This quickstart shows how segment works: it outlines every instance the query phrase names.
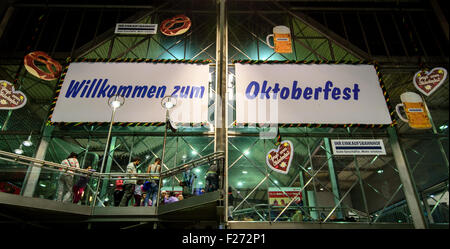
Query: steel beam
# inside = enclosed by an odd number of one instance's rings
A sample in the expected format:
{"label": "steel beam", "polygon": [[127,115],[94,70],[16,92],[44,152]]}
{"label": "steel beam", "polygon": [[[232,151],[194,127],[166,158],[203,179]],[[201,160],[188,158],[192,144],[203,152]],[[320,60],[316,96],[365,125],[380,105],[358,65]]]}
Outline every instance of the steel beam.
{"label": "steel beam", "polygon": [[[22,192],[23,196],[33,197],[34,192],[37,184],[39,180],[41,169],[40,167],[30,167],[25,178],[24,187]],[[40,160],[44,160],[47,150],[49,144],[51,139],[51,134],[54,128],[55,127],[49,126],[45,126],[43,131],[41,140],[38,147],[35,158]]]}
{"label": "steel beam", "polygon": [[411,172],[409,168],[406,163],[405,157],[402,150],[398,139],[397,134],[395,127],[389,127],[388,131],[390,139],[389,139],[394,157],[397,167],[401,182],[402,182],[404,194],[411,214],[415,229],[423,229],[427,228],[419,197],[414,182]]}

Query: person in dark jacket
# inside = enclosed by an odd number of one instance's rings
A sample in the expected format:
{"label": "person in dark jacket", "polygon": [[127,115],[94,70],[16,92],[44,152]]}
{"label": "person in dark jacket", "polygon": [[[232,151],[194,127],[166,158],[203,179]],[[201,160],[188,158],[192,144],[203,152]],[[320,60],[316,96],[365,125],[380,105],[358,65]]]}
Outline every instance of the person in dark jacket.
{"label": "person in dark jacket", "polygon": [[[74,186],[73,187],[73,203],[77,204],[80,200],[89,181],[89,176],[80,176],[78,180]],[[88,166],[87,169],[89,171],[96,171],[90,166]]]}

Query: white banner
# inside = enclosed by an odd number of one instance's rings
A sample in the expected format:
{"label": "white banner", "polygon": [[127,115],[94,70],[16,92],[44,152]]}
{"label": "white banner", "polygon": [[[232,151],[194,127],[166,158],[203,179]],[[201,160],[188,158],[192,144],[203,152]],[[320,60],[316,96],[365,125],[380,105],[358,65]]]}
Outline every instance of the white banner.
{"label": "white banner", "polygon": [[374,65],[319,64],[259,64],[253,65],[235,64],[236,82],[236,124],[251,123],[270,124],[391,124],[391,119]]}
{"label": "white banner", "polygon": [[384,144],[382,139],[339,139],[337,140],[331,140],[333,151],[333,155],[386,155]]}
{"label": "white banner", "polygon": [[165,109],[160,105],[163,97],[173,95],[177,100],[177,104],[170,112],[171,121],[178,123],[199,123],[207,121],[209,84],[209,65],[169,63],[165,64],[145,63],[127,63],[123,62],[109,63],[97,63],[79,62],[70,64],[59,94],[54,111],[51,118],[51,122],[110,122],[112,109],[108,104],[109,97],[118,94],[124,96],[125,102],[115,113],[114,122],[165,122]]}

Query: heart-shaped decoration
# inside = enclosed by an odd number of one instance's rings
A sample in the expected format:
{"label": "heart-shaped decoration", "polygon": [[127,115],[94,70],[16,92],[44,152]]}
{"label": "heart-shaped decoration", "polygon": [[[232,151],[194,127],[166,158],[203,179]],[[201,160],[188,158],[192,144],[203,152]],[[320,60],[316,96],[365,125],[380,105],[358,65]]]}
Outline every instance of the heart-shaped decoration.
{"label": "heart-shaped decoration", "polygon": [[0,109],[8,109],[6,110],[18,109],[22,107],[26,104],[27,99],[25,95],[25,94],[20,91],[15,91],[14,86],[10,82],[4,81],[0,81]]}
{"label": "heart-shaped decoration", "polygon": [[294,153],[294,148],[291,142],[287,140],[283,140],[280,144],[277,149],[274,149],[270,150],[266,156],[266,162],[269,167],[270,168],[275,171],[283,174],[287,174],[291,165],[291,163]]}
{"label": "heart-shaped decoration", "polygon": [[427,96],[431,95],[433,92],[437,90],[440,85],[444,82],[447,76],[447,70],[443,68],[438,67],[433,69],[432,68],[431,72],[425,71],[420,71],[415,74],[413,81],[414,86],[421,92]]}

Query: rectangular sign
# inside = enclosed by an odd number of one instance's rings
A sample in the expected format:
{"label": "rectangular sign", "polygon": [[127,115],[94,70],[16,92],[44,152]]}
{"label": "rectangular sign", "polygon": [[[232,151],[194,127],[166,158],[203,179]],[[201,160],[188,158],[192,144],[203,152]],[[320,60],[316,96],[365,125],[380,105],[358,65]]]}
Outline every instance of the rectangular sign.
{"label": "rectangular sign", "polygon": [[122,95],[125,100],[124,104],[115,111],[114,122],[136,123],[157,122],[165,122],[166,111],[160,103],[165,96],[173,96],[176,100],[176,105],[169,112],[171,121],[178,123],[200,123],[208,121],[209,66],[204,64],[162,63],[138,63],[116,62],[111,63],[95,62],[76,62],[70,64],[63,82],[59,91],[55,107],[51,117],[51,122],[111,122],[112,110],[108,103],[109,98],[117,94]]}
{"label": "rectangular sign", "polygon": [[334,155],[386,155],[384,144],[382,139],[339,139],[337,140],[331,140],[332,147]]}
{"label": "rectangular sign", "polygon": [[151,24],[131,23],[117,23],[116,26],[115,33],[118,34],[156,34],[157,30],[158,24]]}
{"label": "rectangular sign", "polygon": [[235,64],[236,82],[236,124],[243,124],[253,123],[262,124],[354,124],[387,125],[392,123],[391,118],[375,67],[371,65],[322,64]]}
{"label": "rectangular sign", "polygon": [[282,188],[274,187],[269,187],[268,190],[269,201],[269,205],[278,206],[286,206],[293,198],[294,200],[293,204],[300,204],[300,202],[302,198],[301,192],[301,188],[295,187],[280,187]]}

